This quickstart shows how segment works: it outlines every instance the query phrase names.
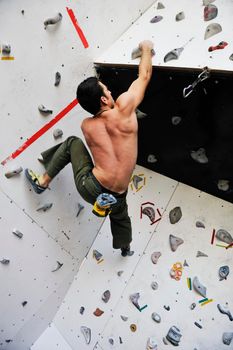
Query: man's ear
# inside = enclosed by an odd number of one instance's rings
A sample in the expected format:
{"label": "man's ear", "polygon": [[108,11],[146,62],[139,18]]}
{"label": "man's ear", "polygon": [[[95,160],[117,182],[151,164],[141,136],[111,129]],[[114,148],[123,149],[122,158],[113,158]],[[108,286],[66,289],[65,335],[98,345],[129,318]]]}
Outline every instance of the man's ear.
{"label": "man's ear", "polygon": [[105,96],[101,96],[101,102],[106,105],[107,103],[107,98]]}

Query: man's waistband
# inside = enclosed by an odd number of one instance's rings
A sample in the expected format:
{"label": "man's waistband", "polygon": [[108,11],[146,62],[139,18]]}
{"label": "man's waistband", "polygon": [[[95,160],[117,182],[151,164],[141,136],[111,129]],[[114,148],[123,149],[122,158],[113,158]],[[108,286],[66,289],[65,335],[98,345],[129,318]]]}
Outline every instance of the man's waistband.
{"label": "man's waistband", "polygon": [[92,172],[90,172],[91,177],[92,175],[93,180],[101,189],[102,193],[107,193],[111,194],[115,197],[118,198],[125,197],[127,195],[127,191],[123,192],[125,193],[120,193],[114,192],[102,186],[101,184],[96,178]]}

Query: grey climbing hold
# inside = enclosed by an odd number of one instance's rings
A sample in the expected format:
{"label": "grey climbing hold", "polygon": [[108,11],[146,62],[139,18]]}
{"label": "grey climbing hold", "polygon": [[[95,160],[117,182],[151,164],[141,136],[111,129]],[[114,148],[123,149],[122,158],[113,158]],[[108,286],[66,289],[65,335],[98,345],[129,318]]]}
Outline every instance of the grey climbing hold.
{"label": "grey climbing hold", "polygon": [[123,321],[126,322],[128,319],[128,317],[122,315],[120,316]]}
{"label": "grey climbing hold", "polygon": [[137,175],[134,175],[133,178],[133,183],[136,189],[138,189],[138,185],[143,179],[143,178]]}
{"label": "grey climbing hold", "polygon": [[61,78],[61,74],[58,72],[56,72],[55,75],[55,81],[54,86],[58,86],[60,84]]}
{"label": "grey climbing hold", "polygon": [[150,163],[156,163],[157,161],[157,157],[156,159],[155,155],[151,154],[149,154],[147,158],[147,162]]}
{"label": "grey climbing hold", "polygon": [[143,112],[137,108],[135,111],[137,119],[142,119],[148,116],[147,115],[147,114]]}
{"label": "grey climbing hold", "polygon": [[191,311],[192,310],[196,307],[196,303],[192,303],[190,306]]}
{"label": "grey climbing hold", "polygon": [[28,302],[27,301],[23,301],[22,304],[23,307],[27,305]]}
{"label": "grey climbing hold", "polygon": [[200,283],[200,282],[197,276],[195,276],[193,280],[193,287],[196,291],[197,292],[202,296],[205,298],[206,298],[206,287]]}
{"label": "grey climbing hold", "polygon": [[176,223],[180,220],[182,216],[182,212],[180,207],[176,207],[172,209],[169,213],[169,219],[171,224],[175,224]]}
{"label": "grey climbing hold", "polygon": [[57,139],[62,137],[63,135],[63,131],[60,129],[56,129],[53,131],[53,135],[54,139]]}
{"label": "grey climbing hold", "polygon": [[81,326],[80,329],[83,335],[86,342],[86,344],[90,344],[91,338],[91,329],[85,326]]}
{"label": "grey climbing hold", "polygon": [[165,305],[163,306],[165,310],[170,311],[170,306],[167,306]]}
{"label": "grey climbing hold", "polygon": [[83,315],[85,310],[86,309],[82,306],[81,306],[79,311],[81,315]]}
{"label": "grey climbing hold", "polygon": [[93,250],[93,256],[97,261],[101,261],[100,260],[103,256],[101,253],[96,250]]}
{"label": "grey climbing hold", "polygon": [[[141,57],[142,53],[142,49],[141,51],[140,47],[138,47],[134,49],[133,50],[131,54],[131,59],[133,60],[137,58]],[[155,53],[154,49],[151,49],[151,54],[152,56],[156,54]]]}
{"label": "grey climbing hold", "polygon": [[196,151],[191,151],[190,154],[193,160],[197,161],[199,163],[204,164],[208,163],[208,159],[206,155],[206,152],[204,148],[200,148]]}
{"label": "grey climbing hold", "polygon": [[57,267],[53,270],[50,272],[54,272],[60,269],[63,265],[63,263],[60,263],[58,260],[57,262]]}
{"label": "grey climbing hold", "polygon": [[158,283],[155,281],[154,281],[151,283],[151,287],[153,290],[157,290],[158,288]]}
{"label": "grey climbing hold", "polygon": [[62,15],[63,14],[59,13],[57,15],[52,18],[49,18],[44,21],[44,28],[46,29],[48,25],[53,25],[57,23],[62,20]]}
{"label": "grey climbing hold", "polygon": [[152,317],[152,321],[153,319],[156,323],[160,323],[161,322],[161,318],[160,315],[155,312],[153,312],[151,316]]}
{"label": "grey climbing hold", "polygon": [[189,265],[186,260],[185,258],[183,265],[184,266],[188,267]]}
{"label": "grey climbing hold", "polygon": [[176,48],[170,51],[166,54],[164,58],[164,62],[169,62],[167,61],[178,59],[180,55],[184,49],[183,47],[179,47],[181,48]]}
{"label": "grey climbing hold", "polygon": [[208,25],[205,32],[204,39],[207,39],[217,34],[222,31],[222,28],[220,24],[216,23],[212,23]]}
{"label": "grey climbing hold", "polygon": [[230,187],[230,181],[228,180],[220,179],[222,180],[218,180],[217,186],[219,190],[226,191],[228,191]]}
{"label": "grey climbing hold", "polygon": [[163,16],[157,15],[159,16],[154,16],[150,21],[150,23],[156,23],[162,20],[163,18]]}
{"label": "grey climbing hold", "polygon": [[136,292],[138,293],[134,293],[130,295],[130,300],[136,308],[140,311],[140,307],[138,301],[140,297],[140,293]]}
{"label": "grey climbing hold", "polygon": [[208,255],[200,251],[197,251],[196,257],[208,257]]}
{"label": "grey climbing hold", "polygon": [[173,125],[177,125],[181,122],[182,118],[179,116],[173,116],[171,119]]}
{"label": "grey climbing hold", "polygon": [[5,55],[10,55],[11,51],[11,46],[8,44],[3,44],[2,47],[2,54]]}
{"label": "grey climbing hold", "polygon": [[217,304],[217,307],[219,311],[223,314],[226,314],[229,318],[230,321],[233,321],[233,317],[230,311],[227,306],[222,306],[219,304]]}
{"label": "grey climbing hold", "polygon": [[157,7],[157,9],[164,9],[165,7],[162,2],[158,2]]}
{"label": "grey climbing hold", "polygon": [[230,271],[229,266],[225,265],[226,266],[221,266],[219,269],[219,273],[220,281],[224,280],[222,279],[227,279],[227,277]]}
{"label": "grey climbing hold", "polygon": [[142,214],[146,215],[147,216],[148,216],[152,223],[153,221],[154,223],[155,217],[155,211],[153,207],[146,207],[142,209]]}
{"label": "grey climbing hold", "polygon": [[218,13],[218,9],[215,5],[211,4],[209,4],[204,7],[204,20],[207,21],[211,20],[217,17]]}
{"label": "grey climbing hold", "polygon": [[109,290],[107,290],[103,293],[102,298],[102,300],[106,303],[109,301],[111,294]]}
{"label": "grey climbing hold", "polygon": [[4,265],[8,265],[10,262],[10,260],[8,259],[4,259],[0,260],[0,262]]}
{"label": "grey climbing hold", "polygon": [[40,113],[44,115],[51,114],[53,113],[53,111],[48,109],[43,105],[42,104],[38,106],[38,109]]}
{"label": "grey climbing hold", "polygon": [[172,343],[173,345],[178,346],[181,338],[182,336],[181,332],[180,331],[176,326],[172,326],[169,330],[167,336],[166,334],[166,339]]}
{"label": "grey climbing hold", "polygon": [[182,10],[182,12],[180,12],[176,15],[175,19],[177,20],[175,21],[180,21],[184,19],[185,19],[185,14]]}
{"label": "grey climbing hold", "polygon": [[183,239],[182,239],[171,234],[169,236],[169,241],[171,249],[173,252],[177,250],[178,246],[184,243]]}
{"label": "grey climbing hold", "polygon": [[149,337],[147,341],[147,343],[146,350],[156,350],[158,349],[157,344],[155,337]]}
{"label": "grey climbing hold", "polygon": [[53,203],[47,203],[42,206],[36,209],[36,211],[44,211],[45,212],[50,209],[53,205]]}
{"label": "grey climbing hold", "polygon": [[216,238],[220,240],[221,241],[226,242],[224,243],[231,244],[233,241],[233,239],[230,233],[223,229],[219,229],[216,233]]}
{"label": "grey climbing hold", "polygon": [[80,203],[78,203],[78,213],[77,211],[76,217],[78,217],[80,213],[84,208],[84,207],[85,206]]}
{"label": "grey climbing hold", "polygon": [[229,57],[229,59],[233,61],[233,52]]}
{"label": "grey climbing hold", "polygon": [[153,264],[157,264],[158,260],[161,255],[161,252],[153,252],[151,256],[151,260]]}
{"label": "grey climbing hold", "polygon": [[23,237],[23,233],[22,233],[18,230],[17,229],[13,229],[12,233],[16,236],[21,239]]}
{"label": "grey climbing hold", "polygon": [[117,272],[117,275],[120,277],[123,273],[125,271],[121,270]]}
{"label": "grey climbing hold", "polygon": [[201,325],[197,322],[195,320],[194,324],[199,328],[202,329],[202,325]]}
{"label": "grey climbing hold", "polygon": [[110,338],[108,339],[110,344],[113,346],[114,344],[114,339],[112,338]]}
{"label": "grey climbing hold", "polygon": [[196,221],[196,227],[201,228],[205,228],[205,225],[200,221]]}
{"label": "grey climbing hold", "polygon": [[21,167],[19,167],[11,171],[6,172],[5,175],[6,178],[10,178],[19,174],[23,171],[23,168]]}
{"label": "grey climbing hold", "polygon": [[233,332],[224,332],[222,336],[222,340],[225,345],[230,345],[233,338]]}

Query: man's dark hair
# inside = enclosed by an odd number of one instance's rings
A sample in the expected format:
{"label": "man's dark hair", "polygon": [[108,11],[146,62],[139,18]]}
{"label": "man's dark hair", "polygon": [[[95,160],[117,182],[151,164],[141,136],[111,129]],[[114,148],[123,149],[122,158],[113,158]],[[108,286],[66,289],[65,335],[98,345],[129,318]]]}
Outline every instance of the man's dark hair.
{"label": "man's dark hair", "polygon": [[99,81],[96,77],[90,77],[86,79],[78,86],[76,96],[82,108],[83,108],[90,113],[94,115],[100,111],[101,107],[101,96],[104,96],[104,92],[102,87],[100,86]]}

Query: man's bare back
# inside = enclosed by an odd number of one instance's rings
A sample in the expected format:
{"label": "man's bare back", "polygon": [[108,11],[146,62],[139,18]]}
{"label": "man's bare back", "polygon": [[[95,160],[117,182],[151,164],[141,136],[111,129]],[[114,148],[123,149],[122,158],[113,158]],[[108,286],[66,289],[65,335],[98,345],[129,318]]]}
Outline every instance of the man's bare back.
{"label": "man's bare back", "polygon": [[137,158],[137,130],[138,128],[136,115],[134,111],[129,115],[122,113],[116,101],[114,108],[102,112],[100,116],[85,119],[82,124],[82,129],[84,136],[93,156],[95,165],[93,169],[93,173],[102,186],[114,192],[121,193],[126,192]]}

